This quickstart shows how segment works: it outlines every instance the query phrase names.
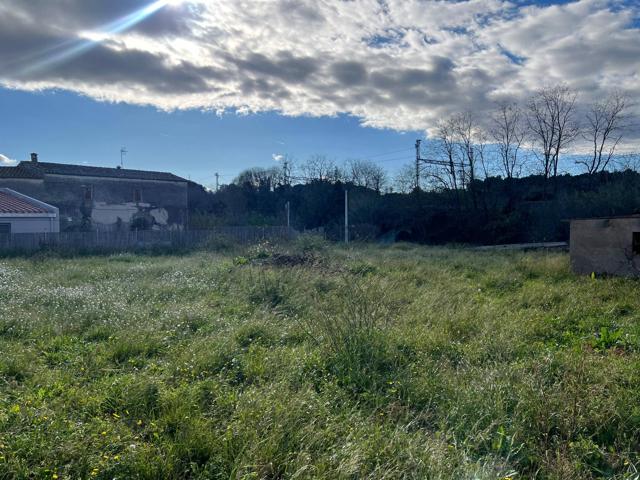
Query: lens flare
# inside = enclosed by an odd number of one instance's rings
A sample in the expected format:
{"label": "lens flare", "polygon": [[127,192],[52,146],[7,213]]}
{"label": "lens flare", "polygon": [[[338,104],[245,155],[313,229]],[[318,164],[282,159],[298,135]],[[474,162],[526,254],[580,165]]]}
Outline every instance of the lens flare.
{"label": "lens flare", "polygon": [[[67,41],[55,46],[47,48],[29,57],[39,59],[19,70],[20,74],[25,75],[31,75],[37,72],[65,62],[75,57],[79,56],[100,44],[100,40],[84,39],[73,41]],[[121,18],[102,26],[94,32],[94,36],[101,39],[127,31],[139,23],[167,6],[176,6],[185,0],[158,0]]]}

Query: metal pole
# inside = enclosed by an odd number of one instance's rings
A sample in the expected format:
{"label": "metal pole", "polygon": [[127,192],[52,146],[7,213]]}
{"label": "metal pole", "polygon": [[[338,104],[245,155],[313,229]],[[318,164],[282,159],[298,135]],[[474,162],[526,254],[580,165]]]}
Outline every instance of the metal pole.
{"label": "metal pole", "polygon": [[219,188],[219,173],[216,172],[215,175],[216,181],[215,186],[216,184],[216,192],[218,192]]}
{"label": "metal pole", "polygon": [[345,237],[344,235],[345,244],[349,244],[349,233],[348,206],[348,192],[349,191],[345,190],[345,195],[344,199],[345,203],[344,207],[345,209]]}
{"label": "metal pole", "polygon": [[417,192],[420,188],[420,163],[421,159],[420,152],[421,141],[422,140],[418,139],[415,145],[416,151],[415,174],[415,188]]}
{"label": "metal pole", "polygon": [[286,215],[287,227],[289,230],[290,226],[290,203],[288,200],[286,203]]}

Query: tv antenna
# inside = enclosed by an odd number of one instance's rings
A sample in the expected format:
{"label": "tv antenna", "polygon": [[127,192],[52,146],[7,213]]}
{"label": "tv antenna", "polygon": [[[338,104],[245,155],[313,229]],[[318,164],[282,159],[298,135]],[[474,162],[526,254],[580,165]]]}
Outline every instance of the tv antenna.
{"label": "tv antenna", "polygon": [[120,149],[120,167],[123,168],[124,157],[128,152],[125,146]]}

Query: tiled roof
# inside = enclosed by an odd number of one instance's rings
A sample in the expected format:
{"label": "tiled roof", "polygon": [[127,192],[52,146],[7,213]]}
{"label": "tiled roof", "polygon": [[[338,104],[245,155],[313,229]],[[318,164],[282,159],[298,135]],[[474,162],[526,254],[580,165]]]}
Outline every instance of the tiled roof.
{"label": "tiled roof", "polygon": [[34,179],[38,179],[43,178],[43,173],[38,171],[34,169],[23,168],[19,166],[14,167],[0,167],[0,178],[15,178]]}
{"label": "tiled roof", "polygon": [[100,167],[42,162],[34,163],[27,161],[23,161],[15,168],[22,168],[31,171],[49,174],[61,175],[84,176],[113,178],[132,179],[150,180],[186,182],[186,180],[170,173],[164,172],[147,171],[127,169]]}
{"label": "tiled roof", "polygon": [[35,203],[30,202],[26,199],[16,195],[7,189],[2,189],[0,192],[0,214],[46,214],[51,212]]}

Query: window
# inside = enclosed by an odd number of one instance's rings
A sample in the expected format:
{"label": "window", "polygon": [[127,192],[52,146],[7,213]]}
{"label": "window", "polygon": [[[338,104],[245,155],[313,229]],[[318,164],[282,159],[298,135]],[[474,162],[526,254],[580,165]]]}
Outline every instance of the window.
{"label": "window", "polygon": [[9,223],[0,223],[0,234],[11,234],[11,224]]}
{"label": "window", "polygon": [[93,200],[93,191],[92,186],[84,186],[83,189],[83,196],[85,201],[89,201]]}
{"label": "window", "polygon": [[138,188],[134,188],[133,193],[133,199],[134,203],[138,203],[142,202],[141,190]]}
{"label": "window", "polygon": [[640,232],[633,232],[632,235],[632,251],[634,255],[640,255]]}

